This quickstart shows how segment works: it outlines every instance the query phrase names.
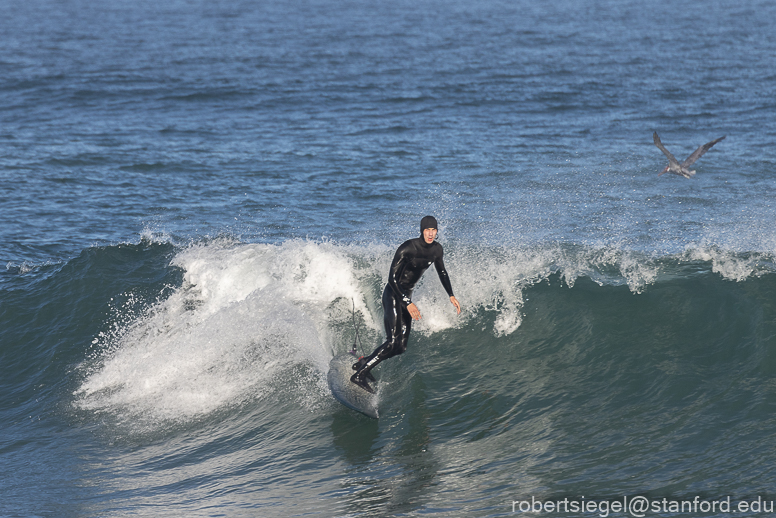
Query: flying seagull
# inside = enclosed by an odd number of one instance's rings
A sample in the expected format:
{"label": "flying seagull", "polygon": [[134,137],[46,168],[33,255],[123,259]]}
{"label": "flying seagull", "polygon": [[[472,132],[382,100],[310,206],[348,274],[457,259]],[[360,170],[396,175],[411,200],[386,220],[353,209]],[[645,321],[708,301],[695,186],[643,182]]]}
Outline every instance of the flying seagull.
{"label": "flying seagull", "polygon": [[658,176],[668,172],[682,176],[686,178],[690,178],[695,174],[694,170],[687,169],[707,151],[718,142],[726,138],[726,136],[718,138],[699,147],[685,160],[680,164],[676,158],[664,147],[657,133],[653,132],[653,139],[656,146],[665,154],[669,161],[669,164]]}

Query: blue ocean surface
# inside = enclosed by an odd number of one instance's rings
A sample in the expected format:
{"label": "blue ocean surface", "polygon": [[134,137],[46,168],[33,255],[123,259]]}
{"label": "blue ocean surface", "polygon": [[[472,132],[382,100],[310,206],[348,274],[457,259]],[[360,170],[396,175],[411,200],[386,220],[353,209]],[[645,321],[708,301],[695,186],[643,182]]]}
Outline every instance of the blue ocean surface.
{"label": "blue ocean surface", "polygon": [[[230,517],[539,516],[760,516],[775,511],[776,372],[776,3],[763,1],[497,1],[187,1],[32,0],[1,3],[0,30],[0,505],[1,517],[226,516]],[[458,316],[433,272],[428,272],[412,297],[424,317],[414,324],[407,352],[378,366],[380,419],[370,419],[337,403],[325,382],[330,359],[350,349],[367,354],[384,340],[380,298],[396,246],[419,233],[419,220],[428,213],[437,216],[447,269],[464,312]],[[658,175],[669,161],[653,143],[653,131],[680,161],[706,142],[726,136],[693,165],[696,176]]]}

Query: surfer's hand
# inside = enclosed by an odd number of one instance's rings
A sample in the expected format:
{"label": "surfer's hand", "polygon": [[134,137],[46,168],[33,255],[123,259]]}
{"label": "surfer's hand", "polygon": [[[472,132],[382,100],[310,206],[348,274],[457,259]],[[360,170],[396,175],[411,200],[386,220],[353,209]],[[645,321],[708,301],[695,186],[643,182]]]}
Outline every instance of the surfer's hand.
{"label": "surfer's hand", "polygon": [[461,313],[461,309],[460,304],[454,296],[451,296],[450,299],[451,302],[455,307],[457,311],[457,315]]}
{"label": "surfer's hand", "polygon": [[408,310],[413,320],[419,320],[421,319],[421,315],[419,310],[415,304],[414,303],[410,303],[407,307]]}

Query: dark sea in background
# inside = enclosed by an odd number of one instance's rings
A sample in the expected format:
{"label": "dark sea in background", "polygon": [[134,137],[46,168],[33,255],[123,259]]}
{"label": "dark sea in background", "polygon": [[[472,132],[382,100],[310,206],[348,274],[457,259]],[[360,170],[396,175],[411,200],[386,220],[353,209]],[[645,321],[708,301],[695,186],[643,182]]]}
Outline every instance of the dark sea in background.
{"label": "dark sea in background", "polygon": [[[0,0],[0,517],[163,517],[604,516],[599,512],[518,512],[513,502],[525,500],[611,500],[640,496],[656,501],[776,501],[776,29],[776,4],[771,1],[398,1]],[[375,421],[338,405],[325,384],[329,359],[357,343],[353,320],[366,353],[383,340],[380,295],[395,248],[418,233],[419,219],[436,214],[453,287],[465,311],[457,317],[432,271],[414,293],[424,318],[414,325],[408,352],[379,366],[381,418]],[[668,162],[652,142],[653,130],[681,161],[702,143],[727,135],[695,164],[696,177],[656,176]],[[646,516],[729,516],[719,512],[676,512],[664,507]]]}

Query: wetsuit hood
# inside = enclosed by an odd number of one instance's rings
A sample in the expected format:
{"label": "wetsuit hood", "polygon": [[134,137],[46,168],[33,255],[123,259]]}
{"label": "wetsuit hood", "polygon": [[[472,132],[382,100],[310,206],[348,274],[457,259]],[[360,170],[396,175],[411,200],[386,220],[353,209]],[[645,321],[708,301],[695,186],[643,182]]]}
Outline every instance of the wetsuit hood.
{"label": "wetsuit hood", "polygon": [[438,230],[438,226],[437,221],[434,217],[429,215],[422,218],[420,227],[420,233],[422,237],[423,231],[428,228],[432,228]]}

